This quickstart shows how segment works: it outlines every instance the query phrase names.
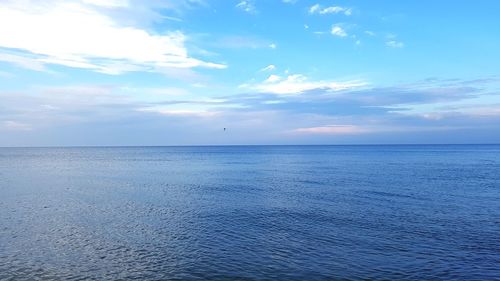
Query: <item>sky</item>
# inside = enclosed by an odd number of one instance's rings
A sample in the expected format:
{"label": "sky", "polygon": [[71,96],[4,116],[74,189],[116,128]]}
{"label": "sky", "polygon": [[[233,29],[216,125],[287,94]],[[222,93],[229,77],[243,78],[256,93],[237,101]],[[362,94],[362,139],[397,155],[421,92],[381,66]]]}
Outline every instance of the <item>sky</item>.
{"label": "sky", "polygon": [[70,146],[294,144],[381,144],[500,143],[500,0],[465,1],[439,0],[398,1],[266,0],[78,0],[59,1],[1,0],[0,5],[0,146]]}

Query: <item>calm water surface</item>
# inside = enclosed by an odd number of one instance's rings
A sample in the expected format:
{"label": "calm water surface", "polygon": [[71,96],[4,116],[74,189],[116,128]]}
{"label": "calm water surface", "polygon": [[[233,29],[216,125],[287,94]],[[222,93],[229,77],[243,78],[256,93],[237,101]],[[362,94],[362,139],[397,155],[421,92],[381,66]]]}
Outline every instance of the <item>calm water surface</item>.
{"label": "calm water surface", "polygon": [[190,280],[201,279],[224,280],[296,280],[375,279],[500,280],[500,146],[471,146],[271,146],[90,148],[0,148],[0,280]]}

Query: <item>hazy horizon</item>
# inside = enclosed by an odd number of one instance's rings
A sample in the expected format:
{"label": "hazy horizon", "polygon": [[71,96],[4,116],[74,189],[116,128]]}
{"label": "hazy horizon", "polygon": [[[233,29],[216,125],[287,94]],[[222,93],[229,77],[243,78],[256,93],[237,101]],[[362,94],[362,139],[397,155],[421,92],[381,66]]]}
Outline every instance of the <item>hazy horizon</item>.
{"label": "hazy horizon", "polygon": [[432,146],[500,146],[500,143],[417,143],[356,143],[354,144],[183,144],[161,145],[67,145],[35,146],[0,146],[0,148],[6,148],[4,149],[15,148],[89,148],[152,148],[159,147],[157,148],[166,147],[164,148],[173,147],[234,147],[256,147],[277,146],[275,147],[284,146],[319,146],[317,147],[326,146],[324,147],[333,146],[346,147],[350,146],[355,147],[357,146],[362,147],[378,146],[382,147],[387,146],[402,146],[400,147],[417,146],[425,147]]}

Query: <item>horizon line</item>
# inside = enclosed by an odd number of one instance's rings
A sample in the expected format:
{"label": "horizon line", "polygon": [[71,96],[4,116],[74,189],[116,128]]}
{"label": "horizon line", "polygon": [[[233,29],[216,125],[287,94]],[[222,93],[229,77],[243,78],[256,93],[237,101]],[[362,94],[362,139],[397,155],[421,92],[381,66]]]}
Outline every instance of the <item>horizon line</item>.
{"label": "horizon line", "polygon": [[255,147],[272,146],[454,146],[495,145],[500,145],[500,143],[375,143],[371,144],[367,143],[368,144],[207,144],[185,145],[60,145],[38,146],[0,146],[0,149],[11,148],[130,148],[149,147],[153,148],[166,147],[247,147],[251,146]]}

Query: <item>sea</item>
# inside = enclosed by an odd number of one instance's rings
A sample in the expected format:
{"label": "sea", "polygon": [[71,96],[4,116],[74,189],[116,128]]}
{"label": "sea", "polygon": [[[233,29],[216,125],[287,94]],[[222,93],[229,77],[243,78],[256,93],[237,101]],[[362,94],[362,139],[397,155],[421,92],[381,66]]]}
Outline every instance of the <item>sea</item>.
{"label": "sea", "polygon": [[247,146],[0,148],[0,280],[500,280],[500,145],[362,145],[358,146]]}

